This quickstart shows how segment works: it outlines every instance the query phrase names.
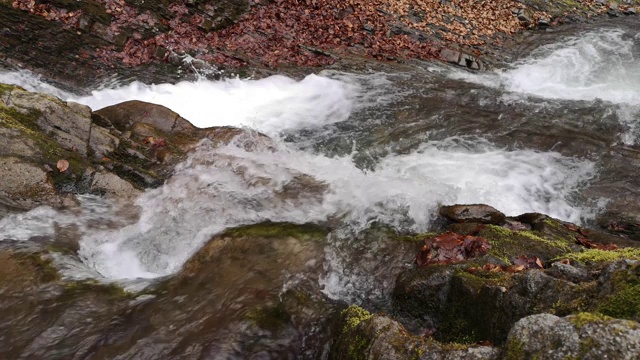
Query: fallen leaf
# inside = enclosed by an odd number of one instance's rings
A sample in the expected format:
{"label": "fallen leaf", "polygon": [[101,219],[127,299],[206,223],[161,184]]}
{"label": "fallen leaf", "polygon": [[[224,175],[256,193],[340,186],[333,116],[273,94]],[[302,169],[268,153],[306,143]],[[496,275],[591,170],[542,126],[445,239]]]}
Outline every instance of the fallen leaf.
{"label": "fallen leaf", "polygon": [[416,257],[416,262],[420,267],[432,264],[443,264],[460,262],[483,254],[487,252],[490,246],[486,239],[480,237],[468,235],[463,235],[451,232],[447,232],[433,237],[426,238],[420,252]]}
{"label": "fallen leaf", "polygon": [[69,167],[69,162],[66,160],[61,160],[63,159],[59,160],[58,161],[56,165],[57,168],[61,173],[66,171]]}

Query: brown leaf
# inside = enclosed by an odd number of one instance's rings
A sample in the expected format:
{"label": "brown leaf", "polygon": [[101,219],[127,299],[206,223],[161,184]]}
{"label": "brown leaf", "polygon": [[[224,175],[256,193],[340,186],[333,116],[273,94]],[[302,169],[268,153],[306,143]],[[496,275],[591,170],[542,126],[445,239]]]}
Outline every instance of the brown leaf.
{"label": "brown leaf", "polygon": [[420,266],[425,266],[429,264],[443,264],[459,262],[463,261],[467,259],[481,255],[487,252],[490,246],[485,238],[467,235],[463,235],[451,232],[446,232],[434,237],[426,238],[422,247],[416,258],[416,263]]}
{"label": "brown leaf", "polygon": [[56,165],[57,168],[61,173],[66,171],[69,167],[69,162],[66,160],[61,159],[60,161],[59,159]]}

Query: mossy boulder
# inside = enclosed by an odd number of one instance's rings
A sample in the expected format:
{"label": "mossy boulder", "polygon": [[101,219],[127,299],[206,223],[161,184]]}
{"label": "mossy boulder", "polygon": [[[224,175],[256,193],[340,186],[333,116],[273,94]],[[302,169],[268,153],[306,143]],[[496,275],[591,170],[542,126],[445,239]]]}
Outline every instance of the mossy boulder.
{"label": "mossy boulder", "polygon": [[341,320],[338,325],[337,334],[328,357],[333,360],[349,359],[350,360],[387,359],[391,360],[418,359],[482,359],[487,360],[499,358],[499,351],[495,348],[484,346],[470,346],[458,344],[443,344],[436,341],[409,334],[401,324],[384,315],[373,315],[358,306],[353,305],[341,312]]}
{"label": "mossy boulder", "polygon": [[[0,217],[11,212],[29,210],[42,204],[58,207],[75,205],[67,194],[92,193],[130,201],[145,189],[159,186],[173,174],[175,166],[186,158],[202,139],[208,139],[217,147],[233,142],[249,151],[257,149],[269,149],[274,145],[270,138],[252,131],[228,127],[198,129],[174,112],[163,106],[137,101],[126,102],[93,112],[86,106],[71,102],[66,102],[51,96],[30,92],[14,85],[0,85],[0,156],[6,180],[0,184]],[[295,193],[299,195],[308,190],[321,193],[323,185],[301,176],[283,189],[283,197]],[[69,168],[61,172],[56,165],[59,160],[67,160]]]}
{"label": "mossy boulder", "polygon": [[[599,311],[615,317],[637,319],[639,301],[635,301],[637,277],[631,264],[623,269],[611,268],[613,261],[627,259],[625,263],[637,261],[640,251],[638,244],[604,233],[591,232],[540,214],[527,214],[514,218],[508,218],[504,226],[480,224],[466,224],[462,227],[456,225],[455,229],[484,238],[491,246],[487,254],[455,264],[431,265],[406,271],[399,276],[394,291],[394,307],[400,316],[417,329],[434,328],[434,337],[441,341],[471,343],[488,340],[498,344],[503,343],[514,323],[524,317],[542,312],[549,312],[562,316],[581,311]],[[603,242],[637,246],[612,251],[589,249],[577,244],[578,239],[595,244]],[[538,259],[543,269],[515,268],[514,264],[521,258]]]}
{"label": "mossy boulder", "polygon": [[571,359],[635,359],[640,358],[640,324],[632,321],[615,319],[597,314],[587,313],[580,313],[562,318],[549,314],[541,314],[529,316],[517,322],[511,330],[506,345],[503,358],[507,360],[547,360],[556,359],[560,360]]}

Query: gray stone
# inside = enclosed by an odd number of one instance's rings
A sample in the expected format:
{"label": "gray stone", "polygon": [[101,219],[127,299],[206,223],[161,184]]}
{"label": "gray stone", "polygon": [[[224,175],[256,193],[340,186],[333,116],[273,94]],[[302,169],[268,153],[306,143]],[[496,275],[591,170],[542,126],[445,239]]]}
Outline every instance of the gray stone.
{"label": "gray stone", "polygon": [[27,210],[43,204],[49,204],[54,202],[56,195],[55,189],[50,182],[46,171],[43,167],[36,165],[15,157],[0,157],[0,173],[2,173],[2,181],[0,181],[0,196],[6,200],[1,202],[3,202],[17,208]]}
{"label": "gray stone", "polygon": [[577,268],[571,265],[558,262],[554,262],[548,272],[551,276],[569,281],[574,283],[578,283],[583,282],[590,280],[589,273],[584,269]]}
{"label": "gray stone", "polygon": [[441,58],[446,61],[450,63],[455,63],[456,65],[459,61],[461,53],[458,51],[447,49],[443,49],[440,54]]}
{"label": "gray stone", "polygon": [[17,129],[6,128],[0,127],[0,155],[14,155],[27,157],[34,156],[39,153],[39,149],[35,141],[23,135],[21,131]]}
{"label": "gray stone", "polygon": [[89,146],[94,153],[94,158],[101,158],[116,150],[119,144],[119,139],[115,136],[111,134],[108,130],[102,127],[92,124],[91,127],[91,132],[89,142]]}
{"label": "gray stone", "polygon": [[91,190],[103,193],[109,197],[123,199],[132,199],[140,195],[141,191],[135,188],[132,184],[112,173],[108,172],[103,172],[94,174],[91,184]]}
{"label": "gray stone", "polygon": [[11,93],[11,97],[8,104],[25,113],[36,110],[40,112],[41,116],[37,120],[37,125],[46,133],[51,135],[54,140],[67,150],[75,150],[83,155],[87,155],[87,145],[90,133],[91,119],[91,112],[89,107],[72,102],[66,103],[56,98],[51,96],[28,92],[20,89],[14,89]]}
{"label": "gray stone", "polygon": [[611,359],[630,360],[640,358],[640,324],[632,321],[607,318],[589,314],[574,315],[562,318],[549,314],[538,314],[521,319],[512,328],[508,337],[505,353],[514,355],[518,359],[556,360],[572,358],[581,359]]}
{"label": "gray stone", "polygon": [[523,23],[528,25],[529,24],[533,21],[533,14],[530,10],[526,9],[521,9],[523,10],[519,12],[517,16],[518,20],[519,20]]}
{"label": "gray stone", "polygon": [[538,26],[544,26],[542,27],[550,26],[551,24],[551,19],[550,19],[546,17],[541,17],[538,21]]}

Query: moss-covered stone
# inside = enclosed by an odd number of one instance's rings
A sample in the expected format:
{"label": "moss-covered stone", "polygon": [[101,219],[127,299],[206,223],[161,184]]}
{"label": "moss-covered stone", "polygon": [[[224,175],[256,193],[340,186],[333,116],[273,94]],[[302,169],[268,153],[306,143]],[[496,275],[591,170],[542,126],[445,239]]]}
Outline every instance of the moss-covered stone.
{"label": "moss-covered stone", "polygon": [[274,306],[265,306],[250,310],[247,314],[247,319],[253,321],[257,326],[270,331],[277,331],[285,327],[289,322],[291,318],[290,314],[287,311],[282,302],[280,302]]}
{"label": "moss-covered stone", "polygon": [[597,309],[602,314],[621,319],[627,319],[636,321],[640,319],[640,266],[637,265],[629,269],[626,269],[615,272],[611,278],[611,287],[612,291],[601,300]]}
{"label": "moss-covered stone", "polygon": [[371,318],[372,314],[360,307],[355,305],[351,305],[341,313],[341,325],[336,343],[332,352],[332,359],[344,359],[363,360],[367,358],[366,354],[366,350],[374,339],[361,328],[358,327],[363,322]]}
{"label": "moss-covered stone", "polygon": [[571,316],[567,318],[570,322],[580,329],[584,326],[591,323],[602,322],[612,319],[611,317],[598,313],[581,312]]}
{"label": "moss-covered stone", "polygon": [[623,259],[633,259],[640,260],[640,248],[621,248],[623,249],[611,250],[587,249],[580,252],[574,252],[566,254],[560,257],[577,261],[583,263],[594,263],[611,262]]}
{"label": "moss-covered stone", "polygon": [[571,251],[571,245],[576,241],[571,235],[567,234],[563,236],[552,235],[546,232],[540,231],[514,231],[498,226],[492,225],[488,225],[479,232],[479,236],[485,237],[492,247],[487,254],[500,259],[509,264],[513,258],[523,255],[530,256],[536,256],[540,258],[544,261],[563,255]]}
{"label": "moss-covered stone", "polygon": [[51,282],[59,280],[60,278],[58,271],[53,265],[51,259],[47,258],[43,258],[41,254],[36,252],[22,252],[2,251],[0,254],[0,287],[20,287]]}
{"label": "moss-covered stone", "polygon": [[326,238],[327,230],[315,224],[302,224],[282,223],[265,222],[261,223],[239,227],[227,230],[221,235],[224,237],[231,237],[235,238],[244,237],[277,238],[286,237],[294,237],[298,239],[318,240]]}

